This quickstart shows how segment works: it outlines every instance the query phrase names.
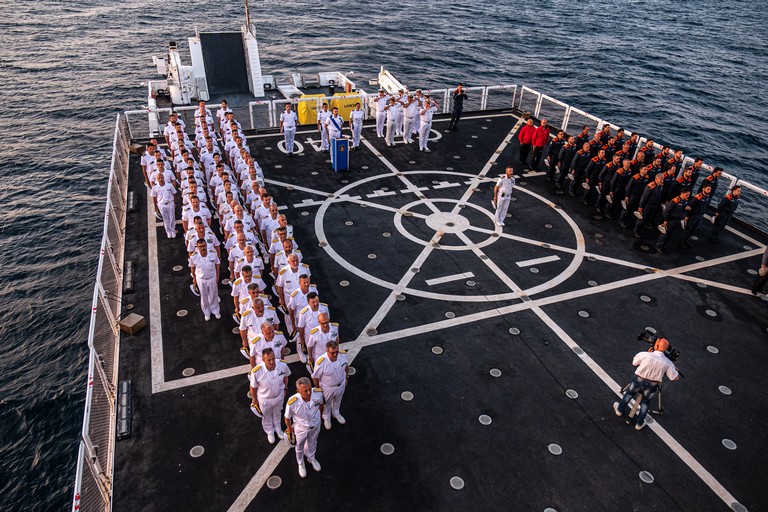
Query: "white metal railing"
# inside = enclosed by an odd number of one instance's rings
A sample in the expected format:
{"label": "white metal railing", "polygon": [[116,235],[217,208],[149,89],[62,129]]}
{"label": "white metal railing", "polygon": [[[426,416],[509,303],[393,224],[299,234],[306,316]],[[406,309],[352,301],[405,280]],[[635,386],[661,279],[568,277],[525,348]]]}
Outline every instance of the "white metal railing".
{"label": "white metal railing", "polygon": [[106,200],[103,232],[92,303],[88,339],[90,351],[88,365],[88,377],[83,420],[72,504],[72,512],[108,511],[111,507],[116,419],[116,393],[118,370],[119,336],[118,322],[122,311],[122,268],[124,252],[123,234],[125,229],[128,166],[129,160],[129,126],[125,116],[118,115],[115,128],[113,151]]}

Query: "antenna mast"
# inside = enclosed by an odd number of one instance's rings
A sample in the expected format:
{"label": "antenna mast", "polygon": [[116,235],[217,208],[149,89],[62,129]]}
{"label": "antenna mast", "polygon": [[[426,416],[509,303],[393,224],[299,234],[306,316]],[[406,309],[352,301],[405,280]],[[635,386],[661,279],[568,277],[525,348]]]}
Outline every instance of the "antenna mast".
{"label": "antenna mast", "polygon": [[249,5],[248,0],[245,0],[245,13],[246,29],[247,33],[250,33],[250,22],[249,9]]}

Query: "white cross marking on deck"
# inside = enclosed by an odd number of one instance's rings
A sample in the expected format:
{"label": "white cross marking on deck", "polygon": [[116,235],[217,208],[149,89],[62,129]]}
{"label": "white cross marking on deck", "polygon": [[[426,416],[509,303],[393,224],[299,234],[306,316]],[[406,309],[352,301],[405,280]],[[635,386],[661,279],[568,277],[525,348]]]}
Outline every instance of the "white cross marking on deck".
{"label": "white cross marking on deck", "polygon": [[309,199],[305,199],[300,203],[293,204],[294,209],[295,208],[299,208],[322,205],[325,201],[321,201]]}
{"label": "white cross marking on deck", "polygon": [[394,191],[385,191],[380,189],[378,190],[374,190],[373,193],[369,194],[366,195],[367,198],[371,198],[389,196],[395,195],[397,193]]}
{"label": "white cross marking on deck", "polygon": [[[413,188],[408,188],[398,191],[402,194],[413,193],[418,195],[418,192],[423,191],[428,191],[430,187],[411,187]],[[162,223],[158,224],[162,226]]]}
{"label": "white cross marking on deck", "polygon": [[560,257],[556,255],[548,256],[539,258],[521,261],[516,262],[516,266],[523,268],[533,266],[539,264],[547,263],[561,260]]}
{"label": "white cross marking on deck", "polygon": [[447,188],[458,187],[462,185],[459,183],[452,183],[444,181],[440,181],[439,184],[433,185],[433,189],[443,189]]}
{"label": "white cross marking on deck", "polygon": [[429,286],[433,286],[446,283],[464,279],[469,279],[475,276],[472,272],[464,272],[466,273],[461,273],[438,278],[436,278],[425,280],[425,283]]}

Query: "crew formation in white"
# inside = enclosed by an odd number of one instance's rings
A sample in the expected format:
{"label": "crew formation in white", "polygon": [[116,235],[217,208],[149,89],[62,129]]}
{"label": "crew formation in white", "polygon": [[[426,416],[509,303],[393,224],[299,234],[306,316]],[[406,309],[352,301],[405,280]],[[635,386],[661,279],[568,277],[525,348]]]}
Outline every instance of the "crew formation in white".
{"label": "crew formation in white", "polygon": [[[284,438],[281,416],[286,399],[288,381],[291,371],[282,359],[289,351],[289,340],[295,342],[296,349],[315,385],[306,377],[299,379],[298,393],[288,400],[284,418],[289,441],[294,439],[300,476],[306,477],[305,458],[317,472],[321,468],[314,455],[325,399],[329,404],[325,426],[329,429],[331,416],[341,424],[346,422],[338,410],[346,385],[347,358],[339,348],[339,327],[331,323],[328,305],[320,302],[317,287],[310,283],[311,269],[302,258],[290,224],[264,186],[264,172],[251,154],[244,133],[224,100],[214,117],[203,101],[195,111],[195,141],[190,140],[183,122],[175,112],[171,114],[163,132],[168,151],[152,140],[140,161],[158,219],[162,221],[168,239],[176,238],[176,206],[181,203],[184,244],[190,270],[192,292],[200,297],[200,306],[206,321],[222,318],[218,291],[222,261],[226,262],[234,312],[232,316],[240,335],[240,351],[250,362],[251,410],[262,419],[262,427],[270,444]],[[318,121],[323,147],[327,151],[331,140],[342,136],[344,122],[335,108],[328,112],[327,104]],[[280,128],[285,137],[285,149],[289,156],[293,153],[297,118],[289,105],[280,117]],[[354,148],[359,144],[364,114],[359,107],[349,116]],[[219,218],[218,234],[212,227],[212,218]],[[270,289],[264,279],[268,274],[274,284]],[[222,245],[227,254],[225,259],[221,251]]]}

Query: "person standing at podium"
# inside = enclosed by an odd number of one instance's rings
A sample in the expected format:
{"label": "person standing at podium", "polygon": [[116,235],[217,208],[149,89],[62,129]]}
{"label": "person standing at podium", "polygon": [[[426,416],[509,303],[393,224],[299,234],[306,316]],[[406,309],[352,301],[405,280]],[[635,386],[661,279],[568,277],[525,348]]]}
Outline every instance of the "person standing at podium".
{"label": "person standing at podium", "polygon": [[354,109],[350,113],[349,125],[352,132],[352,149],[358,149],[359,147],[363,125],[364,112],[361,108],[361,104],[359,102],[355,104]]}
{"label": "person standing at podium", "polygon": [[290,103],[285,104],[285,111],[280,116],[280,132],[284,134],[285,145],[285,149],[289,157],[293,155],[294,141],[298,121],[297,114],[293,111]]}
{"label": "person standing at podium", "polygon": [[339,115],[337,107],[334,107],[331,112],[331,115],[326,118],[325,122],[325,126],[328,136],[328,142],[332,145],[334,139],[341,138],[342,134],[342,130],[344,122],[341,116]]}

